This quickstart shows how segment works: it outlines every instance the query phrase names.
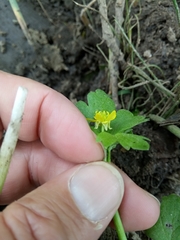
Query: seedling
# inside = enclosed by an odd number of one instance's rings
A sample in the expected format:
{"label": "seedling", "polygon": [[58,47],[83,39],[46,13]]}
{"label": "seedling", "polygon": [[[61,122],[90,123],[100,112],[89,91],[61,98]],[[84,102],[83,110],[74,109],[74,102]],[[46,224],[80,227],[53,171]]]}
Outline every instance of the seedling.
{"label": "seedling", "polygon": [[[149,150],[149,139],[145,137],[139,135],[133,134],[132,128],[137,125],[149,121],[143,116],[134,116],[130,111],[123,109],[116,111],[114,101],[103,91],[98,89],[94,92],[90,92],[87,96],[87,105],[84,101],[79,101],[76,105],[78,108],[86,118],[89,123],[91,129],[96,135],[96,140],[101,143],[104,149],[105,156],[104,159],[105,162],[111,162],[111,152],[119,143],[124,149],[128,150],[132,149],[137,150]],[[117,210],[113,219],[115,224],[119,240],[127,240],[121,220]]]}

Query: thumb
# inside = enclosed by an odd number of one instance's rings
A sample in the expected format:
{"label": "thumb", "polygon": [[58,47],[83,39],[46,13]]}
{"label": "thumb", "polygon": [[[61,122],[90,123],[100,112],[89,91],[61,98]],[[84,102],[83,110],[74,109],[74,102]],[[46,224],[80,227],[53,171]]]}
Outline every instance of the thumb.
{"label": "thumb", "polygon": [[47,240],[52,239],[87,240],[98,239],[109,223],[120,204],[124,193],[124,185],[123,180],[119,172],[110,164],[103,162],[93,162],[95,163],[83,164],[71,168],[54,179],[48,182],[7,207],[0,215],[0,235],[10,240],[13,239],[34,239],[38,240],[43,239]]}

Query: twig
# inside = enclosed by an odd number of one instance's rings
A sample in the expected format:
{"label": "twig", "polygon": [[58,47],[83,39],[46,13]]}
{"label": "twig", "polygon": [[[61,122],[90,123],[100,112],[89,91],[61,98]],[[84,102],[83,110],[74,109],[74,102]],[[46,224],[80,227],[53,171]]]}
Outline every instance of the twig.
{"label": "twig", "polygon": [[[101,20],[102,30],[102,37],[105,42],[106,42],[107,46],[109,49],[109,61],[108,61],[110,80],[110,84],[112,92],[112,97],[116,105],[117,109],[120,108],[120,104],[118,98],[118,88],[119,68],[119,63],[121,68],[121,69],[125,69],[126,63],[124,59],[124,55],[121,50],[119,46],[119,37],[120,37],[118,33],[119,29],[117,24],[115,24],[115,33],[113,33],[113,28],[111,24],[109,23],[107,9],[106,0],[98,0],[100,16]],[[118,24],[122,24],[124,19],[123,16],[124,4],[124,0],[117,0],[115,4],[115,18],[117,18]]]}
{"label": "twig", "polygon": [[53,21],[50,17],[43,5],[40,0],[37,0],[41,8],[49,21],[49,22],[53,23]]}
{"label": "twig", "polygon": [[144,85],[147,84],[149,84],[149,81],[146,81],[142,82],[132,85],[128,87],[126,87],[120,84],[122,83],[120,81],[118,85],[119,87],[119,88],[127,90],[133,89]]}
{"label": "twig", "polygon": [[29,33],[26,23],[21,12],[17,2],[15,1],[17,0],[9,0],[11,6],[14,13],[21,28],[24,34],[27,39],[29,44],[32,45],[33,45],[32,39],[30,34]]}
{"label": "twig", "polygon": [[[168,126],[162,126],[164,127],[169,130],[169,131],[177,137],[180,138],[180,128],[175,125],[170,125]],[[159,124],[165,121],[165,119],[157,115],[151,114],[149,116],[150,119]]]}
{"label": "twig", "polygon": [[[120,106],[118,98],[118,87],[119,69],[119,64],[115,57],[115,55],[110,52],[109,61],[109,67],[111,75],[111,79],[112,97],[116,104],[117,109],[121,107]],[[123,14],[124,12],[125,0],[117,0],[115,4],[115,20],[116,18],[115,25],[115,34],[116,40],[118,47],[120,44],[120,34],[119,27],[117,23],[117,22],[121,25],[123,24],[124,20]],[[125,61],[123,64],[123,69],[124,67]],[[124,56],[123,54],[123,58],[124,60]],[[112,64],[112,69],[111,67]],[[121,53],[121,50],[120,51]]]}
{"label": "twig", "polygon": [[87,10],[90,8],[91,8],[91,7],[96,1],[97,0],[92,0],[91,2],[84,6],[85,5],[81,5],[75,2],[77,5],[82,6],[84,7],[81,12],[80,15],[81,20],[84,24],[86,26],[90,26],[90,23],[86,15]]}
{"label": "twig", "polygon": [[3,187],[8,171],[11,160],[11,158],[15,149],[18,138],[19,131],[24,111],[24,108],[27,95],[27,89],[20,87],[19,86],[16,96],[14,104],[12,111],[10,122],[6,132],[5,135],[0,151],[0,194],[2,191]]}
{"label": "twig", "polygon": [[[89,28],[93,33],[95,33],[96,36],[101,39],[101,37],[97,31],[95,30],[90,22],[91,20],[92,23],[92,18],[88,11],[89,10],[93,11],[94,12],[98,13],[98,9],[97,11],[96,9],[91,7],[97,0],[93,0],[89,3],[87,5],[85,4],[80,4],[73,0],[74,3],[78,6],[83,8],[80,14],[80,18],[82,22],[84,25],[85,26]],[[87,16],[88,14],[88,18]],[[90,21],[88,20],[90,19]]]}
{"label": "twig", "polygon": [[119,70],[119,65],[116,57],[109,49],[109,59],[108,63],[109,71],[110,83],[112,94],[112,98],[115,103],[116,107],[116,109],[120,109],[121,107],[119,102],[118,93],[118,86]]}
{"label": "twig", "polygon": [[121,27],[124,21],[124,17],[123,16],[125,4],[125,0],[117,0],[115,4],[115,20],[116,18],[115,24],[115,28],[116,40],[119,46],[120,33],[119,28],[119,24]]}
{"label": "twig", "polygon": [[102,32],[103,38],[105,41],[108,47],[116,57],[120,63],[121,64],[121,68],[125,66],[126,64],[125,60],[124,59],[124,55],[120,49],[118,45],[116,37],[113,34],[111,25],[108,20],[107,11],[106,0],[98,0],[100,16],[101,18]]}

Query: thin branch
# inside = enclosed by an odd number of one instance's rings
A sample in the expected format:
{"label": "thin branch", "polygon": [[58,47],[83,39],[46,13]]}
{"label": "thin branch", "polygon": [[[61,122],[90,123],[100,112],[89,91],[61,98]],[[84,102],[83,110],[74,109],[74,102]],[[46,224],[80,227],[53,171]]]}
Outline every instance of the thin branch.
{"label": "thin branch", "polygon": [[49,21],[49,22],[53,23],[53,21],[50,17],[43,5],[41,1],[39,0],[37,0],[41,8]]}
{"label": "thin branch", "polygon": [[125,64],[126,66],[126,63],[124,59],[124,55],[120,49],[118,45],[117,40],[113,33],[111,24],[109,23],[107,11],[106,0],[98,0],[100,16],[101,20],[102,30],[102,36],[106,43],[108,48],[109,48],[116,57],[120,63],[123,68]]}
{"label": "thin branch", "polygon": [[115,24],[115,28],[116,40],[119,46],[120,33],[119,28],[119,24],[121,27],[124,21],[124,16],[123,18],[125,4],[125,0],[117,0],[115,4],[115,20],[116,18]]}
{"label": "thin branch", "polygon": [[[117,109],[120,108],[120,104],[118,98],[118,88],[119,68],[119,63],[121,68],[121,69],[125,69],[126,63],[124,59],[124,55],[121,50],[119,46],[119,36],[118,32],[120,32],[117,23],[114,30],[115,31],[113,34],[113,28],[108,19],[108,13],[107,9],[106,0],[98,0],[100,16],[101,20],[102,30],[102,37],[106,44],[109,49],[109,61],[108,61],[110,80],[110,84],[112,93],[112,97],[116,105]],[[124,0],[117,0],[115,4],[115,17],[119,23],[120,24],[122,24],[124,20],[123,16],[124,4]]]}
{"label": "thin branch", "polygon": [[30,34],[29,33],[29,29],[28,31],[27,25],[21,12],[17,2],[16,0],[9,0],[11,6],[13,11],[20,26],[24,34],[27,39],[29,44],[32,45],[33,45],[33,42]]}
{"label": "thin branch", "polygon": [[115,55],[109,50],[109,62],[108,60],[109,73],[111,88],[112,94],[112,98],[114,101],[117,109],[120,109],[120,106],[118,94],[118,86],[119,70],[119,65]]}
{"label": "thin branch", "polygon": [[82,7],[83,6],[84,7],[81,12],[80,15],[81,20],[84,24],[85,26],[89,26],[90,24],[90,23],[86,15],[86,11],[87,13],[88,9],[91,9],[91,7],[96,1],[97,0],[92,0],[91,2],[86,5],[82,5],[77,3],[75,3]]}
{"label": "thin branch", "polygon": [[[180,128],[175,125],[172,124],[168,126],[162,126],[168,130],[177,137],[180,138]],[[157,115],[151,114],[149,116],[150,119],[158,124],[160,124],[164,122],[165,120],[165,119]]]}

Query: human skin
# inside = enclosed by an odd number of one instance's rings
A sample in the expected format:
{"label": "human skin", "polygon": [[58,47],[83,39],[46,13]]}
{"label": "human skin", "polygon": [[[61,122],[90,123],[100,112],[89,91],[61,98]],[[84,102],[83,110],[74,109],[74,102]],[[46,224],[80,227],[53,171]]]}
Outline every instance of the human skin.
{"label": "human skin", "polygon": [[[28,94],[23,118],[19,135],[19,140],[13,156],[8,175],[0,199],[0,204],[10,204],[0,215],[0,239],[74,239],[87,239],[95,240],[99,237],[110,222],[116,210],[119,208],[121,217],[126,231],[144,230],[150,227],[157,221],[159,214],[159,204],[156,199],[139,187],[124,173],[118,168],[101,161],[103,158],[103,151],[100,145],[96,143],[95,138],[89,127],[85,118],[73,104],[61,94],[46,86],[29,79],[0,72],[0,136],[2,139],[3,131],[6,130],[9,122],[13,104],[18,87],[21,86],[28,88]],[[90,213],[83,196],[90,201],[89,205],[92,210]],[[123,188],[126,190],[123,197]]]}

